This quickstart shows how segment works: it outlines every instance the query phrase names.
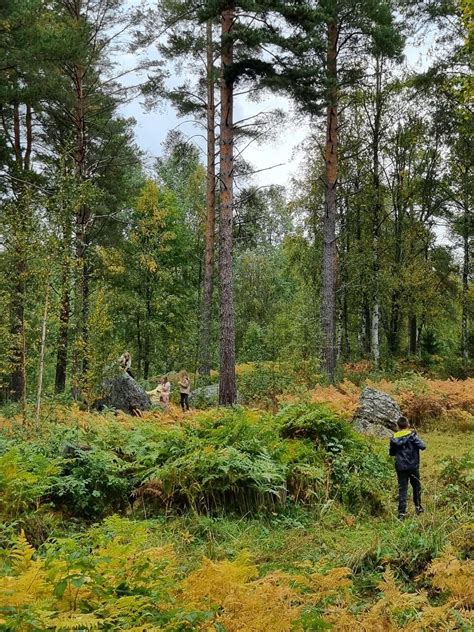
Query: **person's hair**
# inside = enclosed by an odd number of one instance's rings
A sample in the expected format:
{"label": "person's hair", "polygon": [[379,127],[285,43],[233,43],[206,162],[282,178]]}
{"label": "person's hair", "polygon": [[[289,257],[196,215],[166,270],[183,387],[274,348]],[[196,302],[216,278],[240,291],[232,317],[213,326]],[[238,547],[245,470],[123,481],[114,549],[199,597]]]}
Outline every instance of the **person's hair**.
{"label": "person's hair", "polygon": [[397,424],[398,428],[402,429],[406,429],[410,427],[410,425],[409,421],[405,416],[401,416],[398,420]]}
{"label": "person's hair", "polygon": [[130,355],[129,351],[125,351],[123,355],[127,357],[130,357]]}
{"label": "person's hair", "polygon": [[164,377],[165,382],[168,382],[169,380],[167,375],[165,376]]}
{"label": "person's hair", "polygon": [[181,373],[181,377],[184,378],[188,378],[188,375],[186,371],[184,370],[182,370]]}

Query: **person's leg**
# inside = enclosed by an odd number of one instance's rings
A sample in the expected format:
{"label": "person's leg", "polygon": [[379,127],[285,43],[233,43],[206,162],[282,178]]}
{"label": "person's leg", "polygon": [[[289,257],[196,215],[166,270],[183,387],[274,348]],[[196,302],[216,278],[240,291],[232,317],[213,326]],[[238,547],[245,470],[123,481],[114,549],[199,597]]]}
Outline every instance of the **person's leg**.
{"label": "person's leg", "polygon": [[407,497],[408,483],[409,477],[409,473],[404,471],[397,471],[398,485],[398,517],[402,519],[406,516]]}
{"label": "person's leg", "polygon": [[410,473],[410,482],[413,489],[413,498],[416,511],[418,514],[424,512],[421,503],[421,484],[419,470],[415,470]]}
{"label": "person's leg", "polygon": [[189,411],[189,394],[185,393],[187,394],[184,394],[185,398],[184,399],[184,403],[187,411]]}
{"label": "person's leg", "polygon": [[185,410],[185,405],[186,397],[185,393],[180,393],[180,403],[183,413]]}

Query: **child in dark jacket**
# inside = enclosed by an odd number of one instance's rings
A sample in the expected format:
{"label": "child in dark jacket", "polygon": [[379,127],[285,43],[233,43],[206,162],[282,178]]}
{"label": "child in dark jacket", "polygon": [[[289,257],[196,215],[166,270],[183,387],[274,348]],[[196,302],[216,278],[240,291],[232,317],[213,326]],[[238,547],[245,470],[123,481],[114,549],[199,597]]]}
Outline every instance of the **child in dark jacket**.
{"label": "child in dark jacket", "polygon": [[395,465],[398,481],[398,518],[403,521],[406,516],[408,482],[410,482],[413,489],[413,495],[416,513],[419,514],[423,512],[423,508],[421,504],[421,486],[419,469],[420,465],[420,460],[419,451],[425,449],[426,445],[417,435],[416,431],[410,427],[409,420],[405,417],[401,417],[397,424],[399,429],[390,440],[390,446],[389,455],[395,457]]}

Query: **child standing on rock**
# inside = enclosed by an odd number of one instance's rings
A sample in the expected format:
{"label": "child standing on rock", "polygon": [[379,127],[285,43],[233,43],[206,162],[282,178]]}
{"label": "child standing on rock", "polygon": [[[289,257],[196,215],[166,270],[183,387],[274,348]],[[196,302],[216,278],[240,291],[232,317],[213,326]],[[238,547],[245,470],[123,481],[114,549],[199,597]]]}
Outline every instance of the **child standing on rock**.
{"label": "child standing on rock", "polygon": [[423,513],[423,508],[421,504],[420,459],[420,450],[425,450],[427,445],[419,438],[415,430],[411,428],[408,419],[402,416],[397,422],[398,430],[390,440],[389,455],[395,457],[395,465],[398,481],[398,516],[400,520],[404,520],[406,516],[408,485],[409,481],[413,489],[413,498],[417,515]]}

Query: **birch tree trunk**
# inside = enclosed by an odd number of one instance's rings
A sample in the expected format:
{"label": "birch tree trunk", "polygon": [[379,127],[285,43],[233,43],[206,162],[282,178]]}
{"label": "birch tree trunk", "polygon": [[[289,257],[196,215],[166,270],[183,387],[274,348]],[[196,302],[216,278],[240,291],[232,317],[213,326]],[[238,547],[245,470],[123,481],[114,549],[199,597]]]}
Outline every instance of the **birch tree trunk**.
{"label": "birch tree trunk", "polygon": [[49,278],[47,278],[46,283],[43,314],[40,348],[39,361],[38,378],[37,397],[36,401],[35,422],[37,424],[39,423],[41,408],[41,399],[42,395],[45,357],[47,325],[47,321],[49,305]]}

